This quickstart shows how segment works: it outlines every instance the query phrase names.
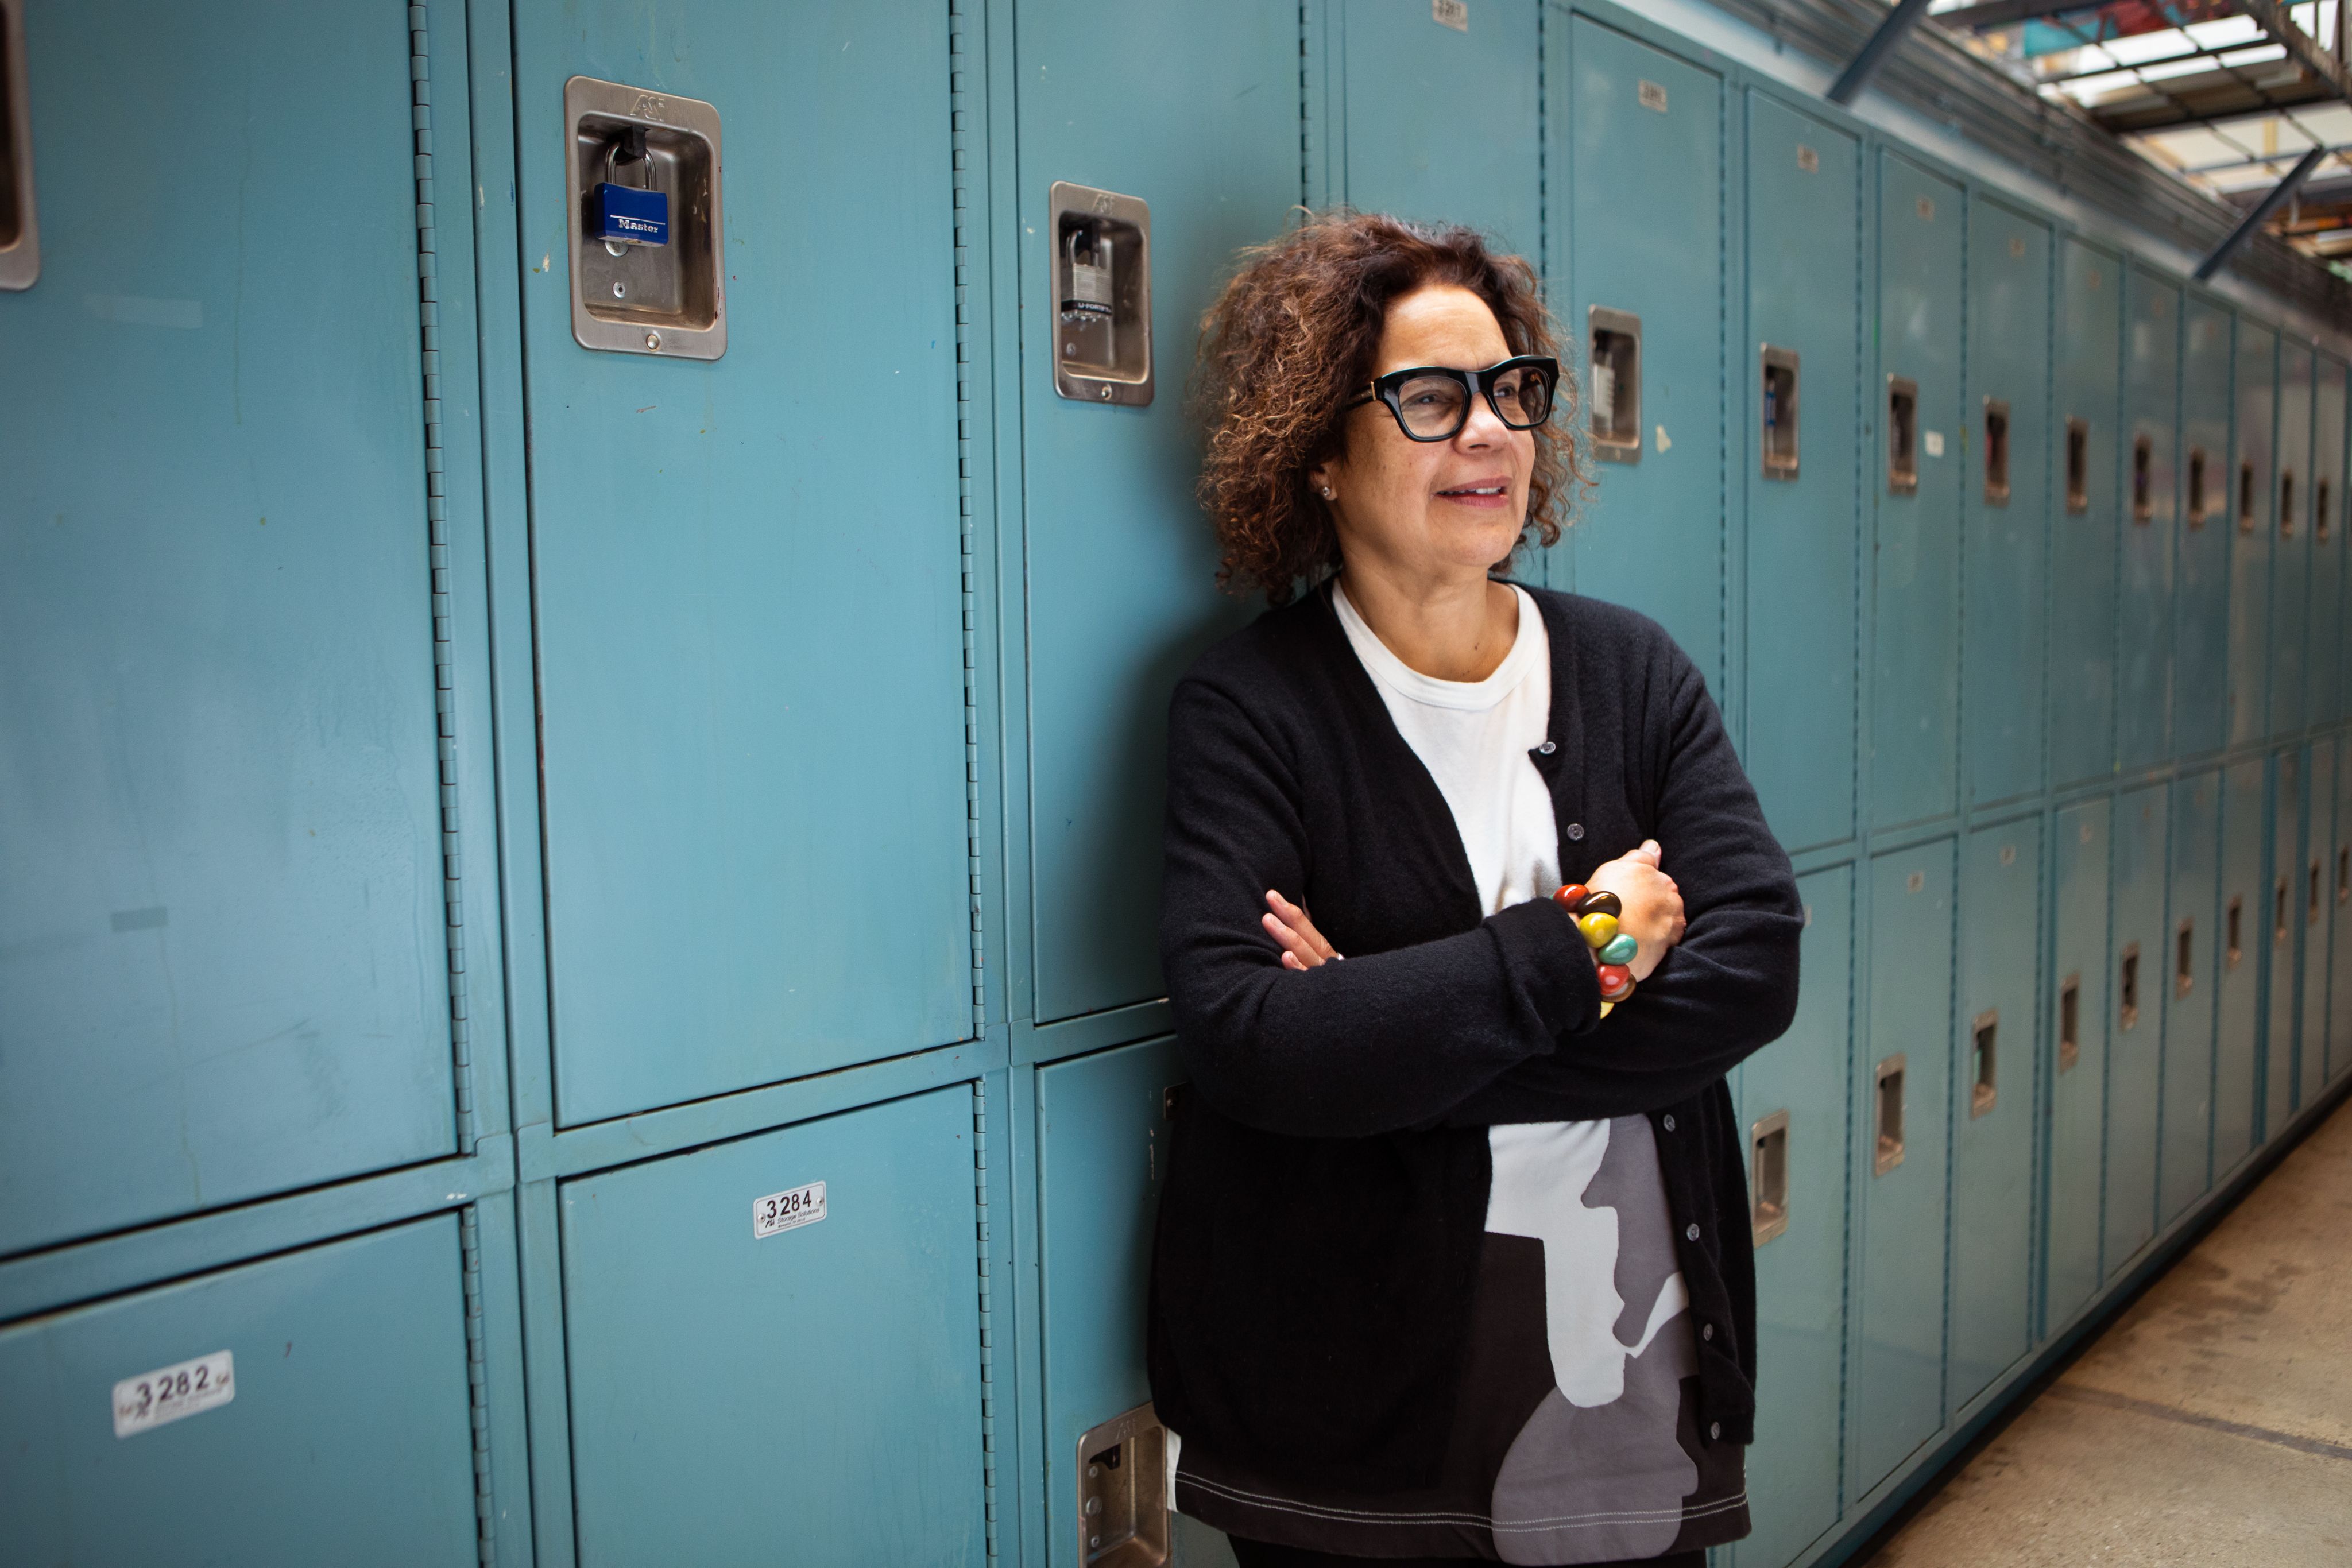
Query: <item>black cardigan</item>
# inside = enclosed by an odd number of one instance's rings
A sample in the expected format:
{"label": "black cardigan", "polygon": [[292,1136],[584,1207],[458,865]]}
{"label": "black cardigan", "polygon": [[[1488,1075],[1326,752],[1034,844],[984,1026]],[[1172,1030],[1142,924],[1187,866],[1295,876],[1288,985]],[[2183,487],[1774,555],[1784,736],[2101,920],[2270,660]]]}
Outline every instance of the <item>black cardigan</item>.
{"label": "black cardigan", "polygon": [[[1185,1439],[1271,1476],[1379,1491],[1430,1484],[1443,1462],[1480,1254],[1491,1169],[1485,1128],[1493,1124],[1650,1115],[1698,1333],[1703,1433],[1719,1441],[1752,1441],[1755,1304],[1744,1148],[1723,1074],[1787,1029],[1796,1006],[1801,908],[1789,860],[1769,832],[1699,672],[1657,623],[1591,599],[1535,589],[1551,648],[1549,738],[1531,757],[1551,787],[1563,872],[1571,881],[1654,837],[1685,902],[1688,933],[1629,1002],[1601,1024],[1595,968],[1569,915],[1547,898],[1483,917],[1451,810],[1349,645],[1325,587],[1267,614],[1204,653],[1177,688],[1171,706],[1162,956],[1171,1004],[1195,1092],[1180,1096],[1154,1249],[1148,1361],[1158,1414]],[[1301,903],[1346,961],[1290,972],[1258,922],[1268,888]]]}

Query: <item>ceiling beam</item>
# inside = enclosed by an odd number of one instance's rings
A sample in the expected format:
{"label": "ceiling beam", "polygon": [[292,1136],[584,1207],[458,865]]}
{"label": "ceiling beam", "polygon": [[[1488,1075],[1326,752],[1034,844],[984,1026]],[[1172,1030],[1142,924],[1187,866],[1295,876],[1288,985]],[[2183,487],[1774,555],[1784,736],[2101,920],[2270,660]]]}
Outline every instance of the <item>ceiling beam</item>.
{"label": "ceiling beam", "polygon": [[2247,239],[2262,227],[2276,209],[2289,198],[2328,153],[2325,146],[2315,146],[2308,150],[2289,172],[2245,216],[2231,233],[2197,267],[2193,276],[2198,282],[2209,281]]}
{"label": "ceiling beam", "polygon": [[2352,69],[2295,26],[2289,16],[2289,7],[2273,0],[2241,0],[2241,9],[2261,26],[2273,40],[2284,46],[2294,59],[2326,85],[2338,97],[2352,100]]}

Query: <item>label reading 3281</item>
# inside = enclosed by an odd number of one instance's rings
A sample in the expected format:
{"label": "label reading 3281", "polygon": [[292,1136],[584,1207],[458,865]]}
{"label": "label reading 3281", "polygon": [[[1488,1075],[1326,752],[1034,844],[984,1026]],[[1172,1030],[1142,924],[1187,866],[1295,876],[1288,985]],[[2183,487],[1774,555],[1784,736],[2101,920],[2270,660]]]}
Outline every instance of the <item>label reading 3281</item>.
{"label": "label reading 3281", "polygon": [[764,1239],[826,1218],[826,1184],[821,1181],[755,1199],[753,1233],[755,1239]]}
{"label": "label reading 3281", "polygon": [[117,1382],[111,1394],[115,1436],[120,1439],[230,1402],[234,1396],[233,1353],[224,1350]]}

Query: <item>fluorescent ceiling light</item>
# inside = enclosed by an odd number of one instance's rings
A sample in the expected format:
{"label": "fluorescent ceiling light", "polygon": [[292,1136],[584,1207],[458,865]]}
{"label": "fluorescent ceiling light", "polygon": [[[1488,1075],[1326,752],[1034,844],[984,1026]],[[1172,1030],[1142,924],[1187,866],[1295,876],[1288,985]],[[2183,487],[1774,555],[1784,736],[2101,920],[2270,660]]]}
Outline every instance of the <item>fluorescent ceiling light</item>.
{"label": "fluorescent ceiling light", "polygon": [[2137,69],[2141,79],[2151,81],[2213,71],[2220,69],[2210,56],[2146,65]]}
{"label": "fluorescent ceiling light", "polygon": [[2101,47],[2119,64],[2131,65],[2168,58],[2191,52],[2194,47],[2188,36],[2179,29],[2165,30],[2105,40]]}
{"label": "fluorescent ceiling light", "polygon": [[2189,25],[2183,29],[2198,45],[2209,49],[2217,49],[2263,37],[2261,26],[2250,16],[2233,16],[2210,21]]}
{"label": "fluorescent ceiling light", "polygon": [[2286,51],[2283,46],[2273,44],[2263,47],[2238,51],[2220,57],[2220,64],[2231,67],[2250,65],[2285,58]]}

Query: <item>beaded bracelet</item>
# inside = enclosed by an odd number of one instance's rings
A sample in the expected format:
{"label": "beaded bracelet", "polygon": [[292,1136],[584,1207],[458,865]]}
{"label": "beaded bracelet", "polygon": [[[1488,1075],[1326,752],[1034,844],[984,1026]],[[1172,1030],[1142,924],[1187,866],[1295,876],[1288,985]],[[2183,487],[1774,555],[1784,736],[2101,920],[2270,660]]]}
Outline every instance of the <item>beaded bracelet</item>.
{"label": "beaded bracelet", "polygon": [[1613,892],[1591,890],[1583,884],[1567,884],[1555,891],[1553,900],[1573,915],[1580,932],[1596,956],[1602,1002],[1601,1018],[1632,995],[1635,985],[1628,966],[1639,951],[1637,939],[1620,929],[1622,903]]}

